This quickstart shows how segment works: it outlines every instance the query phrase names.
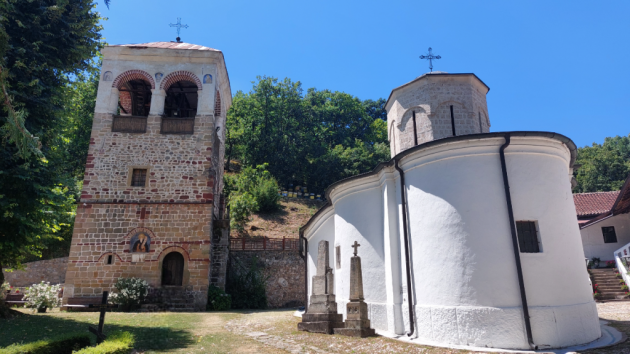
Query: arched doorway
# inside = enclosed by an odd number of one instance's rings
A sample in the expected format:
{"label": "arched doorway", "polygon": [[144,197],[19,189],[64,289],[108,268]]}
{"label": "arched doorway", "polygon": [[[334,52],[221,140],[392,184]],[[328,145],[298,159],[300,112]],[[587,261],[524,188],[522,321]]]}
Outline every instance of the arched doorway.
{"label": "arched doorway", "polygon": [[184,258],[181,253],[175,252],[171,252],[164,257],[162,264],[162,285],[173,286],[182,286],[183,275],[184,267]]}

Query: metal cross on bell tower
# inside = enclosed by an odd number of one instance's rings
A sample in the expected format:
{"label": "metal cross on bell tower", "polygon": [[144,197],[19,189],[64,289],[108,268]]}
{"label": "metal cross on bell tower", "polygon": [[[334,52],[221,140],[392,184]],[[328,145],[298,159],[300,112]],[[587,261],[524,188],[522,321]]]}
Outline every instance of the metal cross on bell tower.
{"label": "metal cross on bell tower", "polygon": [[181,18],[177,18],[177,23],[175,24],[170,23],[170,27],[176,27],[177,29],[177,37],[176,39],[178,43],[181,43],[180,32],[181,28],[188,28],[188,25],[182,25],[181,22]]}
{"label": "metal cross on bell tower", "polygon": [[428,49],[428,55],[422,55],[418,58],[423,59],[428,59],[429,61],[429,66],[431,73],[433,68],[432,61],[432,60],[437,59],[441,59],[441,56],[439,55],[434,56],[432,52],[432,48],[430,46]]}

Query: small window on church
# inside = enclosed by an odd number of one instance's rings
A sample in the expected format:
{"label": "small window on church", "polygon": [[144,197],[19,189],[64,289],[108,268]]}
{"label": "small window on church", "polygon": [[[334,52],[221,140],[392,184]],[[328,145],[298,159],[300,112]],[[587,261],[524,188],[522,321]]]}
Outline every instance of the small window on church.
{"label": "small window on church", "polygon": [[113,255],[108,255],[107,258],[107,263],[105,264],[110,265],[113,263]]}
{"label": "small window on church", "polygon": [[131,182],[131,186],[136,187],[145,187],[146,181],[146,179],[147,169],[133,169],[133,172]]}
{"label": "small window on church", "polygon": [[335,251],[336,265],[336,269],[340,269],[341,267],[341,258],[340,247],[339,245],[335,247]]}
{"label": "small window on church", "polygon": [[605,243],[617,243],[617,239],[616,234],[614,227],[610,226],[608,227],[602,227],[602,231]]}
{"label": "small window on church", "polygon": [[541,248],[535,221],[518,221],[516,222],[519,247],[521,253],[537,253],[541,252]]}

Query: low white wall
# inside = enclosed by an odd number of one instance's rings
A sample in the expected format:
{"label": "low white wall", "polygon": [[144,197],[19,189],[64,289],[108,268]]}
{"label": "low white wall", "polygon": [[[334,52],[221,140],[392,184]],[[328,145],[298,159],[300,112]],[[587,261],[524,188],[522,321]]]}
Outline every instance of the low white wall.
{"label": "low white wall", "polygon": [[[584,251],[584,256],[589,259],[596,257],[601,259],[601,264],[605,264],[605,261],[613,260],[617,249],[622,245],[630,243],[630,214],[621,214],[609,218],[580,230]],[[614,226],[617,238],[617,243],[604,243],[604,239],[602,231],[602,227],[608,226]]]}

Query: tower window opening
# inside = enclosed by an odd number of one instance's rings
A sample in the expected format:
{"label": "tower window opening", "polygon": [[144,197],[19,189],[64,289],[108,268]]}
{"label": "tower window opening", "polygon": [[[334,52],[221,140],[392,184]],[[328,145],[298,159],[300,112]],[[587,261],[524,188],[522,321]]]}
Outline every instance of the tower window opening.
{"label": "tower window opening", "polygon": [[108,255],[107,258],[107,263],[105,264],[110,265],[113,263],[113,255]]}
{"label": "tower window opening", "polygon": [[150,109],[152,92],[151,91],[151,84],[143,80],[137,79],[135,80],[131,80],[122,85],[119,89],[119,94],[118,111],[120,116],[132,116],[145,117],[149,115]]}
{"label": "tower window opening", "polygon": [[131,186],[136,187],[145,187],[146,181],[146,179],[147,169],[133,169],[133,172],[131,182]]}
{"label": "tower window opening", "polygon": [[164,111],[165,117],[180,118],[194,118],[197,112],[198,94],[198,88],[196,84],[192,82],[183,80],[173,83],[166,92]]}

